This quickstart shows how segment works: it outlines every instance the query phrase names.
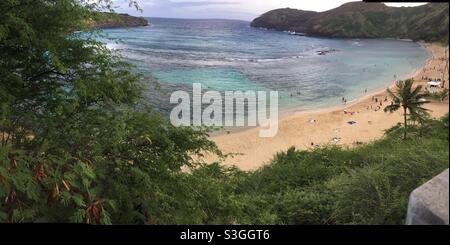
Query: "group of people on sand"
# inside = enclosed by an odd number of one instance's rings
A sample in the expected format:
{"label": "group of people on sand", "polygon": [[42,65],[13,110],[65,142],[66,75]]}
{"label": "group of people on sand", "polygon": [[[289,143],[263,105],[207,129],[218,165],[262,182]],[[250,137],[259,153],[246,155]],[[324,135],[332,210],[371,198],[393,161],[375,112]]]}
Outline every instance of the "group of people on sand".
{"label": "group of people on sand", "polygon": [[443,72],[448,68],[439,68],[437,69],[435,65],[434,67],[426,68],[423,69],[424,72],[432,70],[431,71]]}
{"label": "group of people on sand", "polygon": [[356,114],[359,114],[359,111],[353,112],[349,112],[351,111],[344,110],[344,114],[347,115],[351,115],[352,116]]}
{"label": "group of people on sand", "polygon": [[[389,102],[388,96],[385,96],[384,99],[373,96],[372,98],[372,102],[376,105],[371,104],[371,105],[367,107],[367,110],[374,110],[375,112],[380,111],[383,107],[383,105]],[[393,101],[391,101],[391,104],[393,104]]]}
{"label": "group of people on sand", "polygon": [[448,58],[447,56],[445,57],[440,57],[439,60],[445,62],[441,62],[446,65],[444,67],[440,66],[435,66],[426,68],[423,68],[423,72],[425,73],[427,71],[432,71],[440,73],[442,73],[442,74],[441,78],[433,78],[426,76],[422,76],[422,81],[427,81],[429,82],[434,81],[441,82],[441,88],[445,88],[446,81],[444,76],[446,76],[443,74],[448,74]]}

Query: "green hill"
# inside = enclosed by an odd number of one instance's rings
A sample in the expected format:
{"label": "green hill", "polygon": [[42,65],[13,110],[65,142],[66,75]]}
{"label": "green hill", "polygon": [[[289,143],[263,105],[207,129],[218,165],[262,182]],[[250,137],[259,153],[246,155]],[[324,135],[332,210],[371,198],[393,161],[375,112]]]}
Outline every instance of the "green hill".
{"label": "green hill", "polygon": [[448,43],[449,27],[449,3],[430,3],[425,5],[414,7],[400,7],[402,8],[389,7],[382,3],[351,2],[334,9],[323,12],[315,12],[290,9],[281,9],[270,11],[255,19],[251,25],[255,27],[302,32],[309,35],[333,37],[356,38],[394,38],[411,39],[416,41],[421,40],[431,42],[437,42]]}
{"label": "green hill", "polygon": [[149,22],[144,18],[131,16],[127,14],[108,13],[104,12],[105,13],[98,13],[94,15],[87,21],[87,25],[92,28],[104,29],[109,28],[120,28],[135,27],[148,26]]}
{"label": "green hill", "polygon": [[310,19],[316,16],[318,12],[309,11],[305,11],[287,8],[285,9],[281,9],[273,10],[256,19],[252,22],[252,26],[257,27],[261,27],[283,31],[284,30],[299,31],[306,31],[306,26],[302,24],[305,23]]}

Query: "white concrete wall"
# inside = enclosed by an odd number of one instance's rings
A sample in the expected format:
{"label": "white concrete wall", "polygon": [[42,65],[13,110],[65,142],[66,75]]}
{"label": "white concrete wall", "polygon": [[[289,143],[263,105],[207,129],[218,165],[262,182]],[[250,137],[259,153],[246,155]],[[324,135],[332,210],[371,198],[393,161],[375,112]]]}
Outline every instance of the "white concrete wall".
{"label": "white concrete wall", "polygon": [[415,190],[411,194],[408,207],[408,212],[406,222],[407,225],[449,225],[449,170],[447,170]]}

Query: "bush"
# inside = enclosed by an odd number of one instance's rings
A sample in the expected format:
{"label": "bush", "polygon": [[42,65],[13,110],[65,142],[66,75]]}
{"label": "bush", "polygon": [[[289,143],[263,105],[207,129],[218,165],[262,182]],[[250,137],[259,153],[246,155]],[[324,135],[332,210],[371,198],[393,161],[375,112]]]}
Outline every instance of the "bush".
{"label": "bush", "polygon": [[[422,125],[410,128],[410,133],[414,136],[407,140],[403,140],[403,131],[395,128],[389,131],[385,138],[366,145],[351,149],[344,149],[335,147],[319,149],[312,151],[298,151],[294,149],[278,154],[272,164],[252,173],[248,173],[248,177],[241,180],[239,198],[245,200],[259,200],[259,205],[263,204],[263,209],[258,209],[264,216],[271,215],[271,221],[280,224],[403,224],[405,219],[408,199],[411,192],[416,188],[441,172],[448,167],[449,152],[448,147],[448,115],[440,120],[430,120]],[[245,213],[245,209],[242,220],[248,220],[248,216],[255,220],[260,220],[257,212]],[[258,205],[253,202],[247,202],[248,206]]]}

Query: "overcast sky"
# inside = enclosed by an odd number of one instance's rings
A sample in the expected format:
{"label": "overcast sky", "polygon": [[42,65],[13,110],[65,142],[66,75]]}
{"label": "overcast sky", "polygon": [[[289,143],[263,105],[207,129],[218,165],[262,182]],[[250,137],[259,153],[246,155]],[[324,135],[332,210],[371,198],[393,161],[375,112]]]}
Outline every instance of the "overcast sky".
{"label": "overcast sky", "polygon": [[[143,13],[139,13],[128,6],[129,0],[114,0],[117,12],[124,12],[135,15],[150,17],[190,18],[208,18],[231,19],[251,20],[256,17],[267,11],[278,8],[283,8],[287,7],[305,10],[322,11],[328,10],[337,7],[346,2],[351,2],[348,0],[137,0],[140,6],[143,10]],[[388,3],[389,6],[416,6],[422,3]]]}

